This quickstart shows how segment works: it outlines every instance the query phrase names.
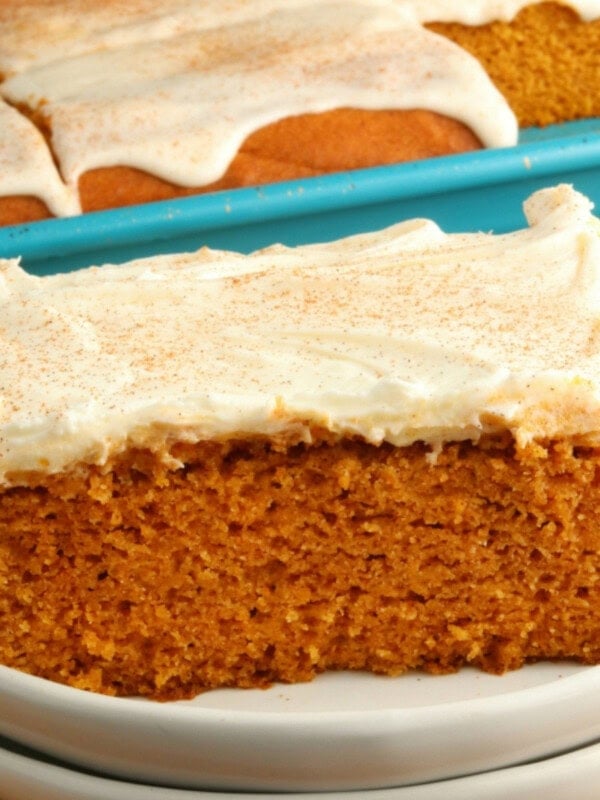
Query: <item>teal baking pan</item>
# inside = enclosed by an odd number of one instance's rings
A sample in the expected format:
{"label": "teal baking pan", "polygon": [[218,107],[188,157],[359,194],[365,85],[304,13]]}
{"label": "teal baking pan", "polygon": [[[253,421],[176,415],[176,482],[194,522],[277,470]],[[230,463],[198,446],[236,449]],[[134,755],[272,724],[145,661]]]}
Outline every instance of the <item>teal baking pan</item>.
{"label": "teal baking pan", "polygon": [[0,228],[0,258],[20,257],[25,268],[36,275],[65,271],[93,264],[116,263],[151,254],[193,250],[203,246],[247,252],[278,242],[291,245],[328,240],[359,232],[377,229],[404,219],[419,217],[431,218],[447,231],[482,231],[507,232],[525,225],[521,203],[535,190],[560,183],[570,183],[600,206],[600,118],[523,131],[518,146],[436,158],[405,164],[354,171],[251,188],[216,193],[22,225]]}

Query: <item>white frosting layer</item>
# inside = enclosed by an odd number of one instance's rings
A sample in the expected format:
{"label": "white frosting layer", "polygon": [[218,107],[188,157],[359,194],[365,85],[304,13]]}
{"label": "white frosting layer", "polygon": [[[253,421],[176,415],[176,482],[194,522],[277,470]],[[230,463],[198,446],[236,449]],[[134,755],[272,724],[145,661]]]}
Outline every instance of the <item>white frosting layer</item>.
{"label": "white frosting layer", "polygon": [[455,44],[424,29],[394,7],[345,1],[321,3],[316,15],[312,7],[285,10],[240,24],[184,33],[114,50],[100,50],[70,59],[60,59],[9,79],[3,86],[4,95],[14,102],[44,103],[44,111],[52,117],[53,143],[66,183],[75,188],[80,175],[88,169],[122,163],[149,171],[181,186],[200,186],[219,179],[249,133],[282,117],[348,106],[363,108],[427,108],[464,121],[489,146],[503,147],[515,143],[518,130],[514,116],[477,61]]}
{"label": "white frosting layer", "polygon": [[42,198],[53,214],[70,216],[81,212],[78,195],[75,189],[67,187],[62,181],[43,136],[37,128],[23,115],[0,99],[0,139],[2,143],[0,147],[0,184],[5,195],[30,195]]}
{"label": "white frosting layer", "polygon": [[[503,21],[510,21],[525,7],[533,4],[531,0],[397,0],[398,4],[410,6],[417,18],[424,22],[457,22],[470,25],[482,25],[496,20]],[[563,4],[570,7],[576,11],[583,20],[591,20],[600,16],[600,0],[557,0]]]}
{"label": "white frosting layer", "polygon": [[[57,215],[71,214],[79,176],[91,168],[123,164],[140,168],[182,186],[201,186],[221,177],[246,136],[261,127],[286,116],[347,106],[359,108],[427,108],[465,122],[489,148],[515,145],[518,131],[515,117],[477,60],[449,40],[427,31],[421,24],[435,18],[477,22],[513,15],[525,2],[442,3],[437,0],[223,0],[162,0],[110,0],[104,3],[89,3],[84,0],[56,3],[29,0],[0,7],[0,72],[6,76],[0,87],[0,95],[12,103],[42,108],[52,124],[52,145],[68,190],[56,191],[56,170],[49,156],[44,167],[39,162],[39,144],[27,139],[19,146],[38,165],[37,192]],[[14,145],[12,126],[0,126],[0,159],[7,160]],[[0,177],[0,195],[13,194],[17,182]],[[576,4],[581,11],[594,12],[590,1]]]}
{"label": "white frosting layer", "polygon": [[[362,108],[426,108],[463,121],[489,147],[509,146],[517,142],[517,121],[477,60],[449,41],[426,30],[422,24],[438,20],[476,24],[510,19],[532,0],[302,0],[112,0],[104,2],[31,0],[0,5],[0,72],[6,79],[0,86],[0,95],[13,103],[42,108],[51,121],[53,150],[60,166],[60,176],[49,153],[43,155],[41,140],[31,130],[15,146],[14,133],[30,124],[23,121],[0,125],[0,163],[18,163],[12,159],[17,146],[19,163],[28,164],[24,172],[14,168],[0,174],[0,196],[31,192],[45,201],[54,215],[69,215],[78,211],[77,180],[88,169],[122,164],[143,169],[181,186],[202,186],[221,177],[244,139],[256,129],[286,116],[347,106]],[[600,16],[600,0],[571,0],[568,4],[587,20]]]}
{"label": "white frosting layer", "polygon": [[[60,58],[70,57],[100,49],[121,47],[179,34],[186,31],[213,28],[243,22],[278,10],[323,5],[323,0],[193,0],[105,0],[101,2],[82,0],[49,3],[45,0],[29,0],[22,2],[5,4],[0,9],[0,71],[9,74],[55,60],[58,52]],[[441,21],[478,25],[496,20],[511,21],[521,9],[537,0],[363,0],[373,6],[394,6],[422,23]],[[563,0],[563,4],[571,6],[585,21],[600,17],[600,0]]]}
{"label": "white frosting layer", "polygon": [[337,434],[358,434],[372,442],[388,441],[400,445],[423,439],[435,449],[445,440],[476,439],[484,431],[510,429],[521,442],[540,437],[578,435],[595,442],[600,435],[600,225],[586,199],[565,185],[534,194],[525,205],[530,227],[515,233],[446,235],[433,222],[418,220],[334,243],[289,249],[279,246],[248,256],[204,250],[192,255],[166,256],[41,278],[25,274],[14,260],[0,263],[0,482],[16,470],[59,470],[80,459],[98,464],[130,443],[161,449],[171,440],[296,430],[309,437],[309,424],[323,425]]}

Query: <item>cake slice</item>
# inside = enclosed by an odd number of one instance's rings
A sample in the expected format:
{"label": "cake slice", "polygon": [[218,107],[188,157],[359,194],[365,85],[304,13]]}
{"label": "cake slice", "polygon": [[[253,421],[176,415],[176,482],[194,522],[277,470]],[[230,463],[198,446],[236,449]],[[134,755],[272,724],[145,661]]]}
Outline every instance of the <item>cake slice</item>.
{"label": "cake slice", "polygon": [[[452,2],[429,0],[238,0],[234,2],[178,0],[120,0],[119,4],[71,0],[0,0],[0,225],[274,182],[516,144],[519,127],[600,116],[599,93],[589,90],[600,82],[600,0],[572,0],[567,4],[520,0]],[[29,170],[19,169],[12,154],[29,154]]]}
{"label": "cake slice", "polygon": [[1,263],[0,285],[0,663],[73,686],[110,694],[181,698],[218,686],[246,687],[307,680],[323,670],[368,670],[393,676],[415,668],[443,674],[469,664],[498,673],[541,658],[600,662],[600,226],[586,198],[564,185],[534,193],[525,203],[529,226],[512,234],[446,234],[431,221],[417,220],[332,243],[288,249],[279,245],[248,256],[204,250],[43,277],[26,274],[14,260]]}

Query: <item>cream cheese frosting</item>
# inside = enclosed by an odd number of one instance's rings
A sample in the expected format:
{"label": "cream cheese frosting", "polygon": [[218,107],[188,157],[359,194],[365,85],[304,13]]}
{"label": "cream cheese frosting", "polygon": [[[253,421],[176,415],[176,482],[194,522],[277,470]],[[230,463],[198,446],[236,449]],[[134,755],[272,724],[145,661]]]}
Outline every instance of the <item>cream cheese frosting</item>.
{"label": "cream cheese frosting", "polygon": [[[12,104],[42,111],[50,121],[52,151],[42,155],[43,141],[30,130],[15,146],[15,127],[34,127],[25,119],[0,125],[0,163],[10,163],[18,146],[20,163],[31,162],[26,175],[13,168],[0,174],[0,196],[31,193],[45,201],[53,215],[64,216],[79,212],[78,178],[89,169],[119,165],[133,166],[183,187],[203,186],[221,178],[245,138],[263,126],[294,114],[326,111],[344,106],[368,109],[426,108],[464,122],[488,148],[515,145],[518,133],[516,118],[478,61],[460,47],[426,29],[424,23],[453,21],[476,25],[513,18],[530,0],[345,0],[144,0],[69,1],[26,0],[0,6],[0,97]],[[571,0],[568,4],[587,21],[600,16],[600,0]],[[36,191],[30,190],[29,174],[37,173]]]}
{"label": "cream cheese frosting", "polygon": [[52,117],[53,143],[67,185],[76,187],[79,176],[88,169],[122,163],[149,171],[182,186],[202,186],[220,177],[249,133],[282,117],[346,106],[366,108],[423,107],[461,119],[490,146],[512,145],[517,137],[514,117],[475,59],[447,40],[410,23],[394,8],[374,7],[369,3],[331,3],[320,4],[318,17],[311,8],[286,10],[246,23],[184,34],[114,50],[101,50],[72,59],[55,61],[6,81],[3,91],[12,102],[44,103],[44,109]]}
{"label": "cream cheese frosting", "polygon": [[530,226],[511,234],[446,234],[431,221],[414,219],[380,231],[325,244],[291,248],[275,246],[248,256],[205,249],[193,254],[165,256],[44,277],[29,276],[14,260],[0,263],[0,482],[17,481],[22,470],[61,471],[80,460],[100,464],[129,445],[147,446],[165,453],[169,443],[235,435],[294,433],[309,440],[311,425],[323,426],[337,435],[358,435],[371,442],[404,445],[424,440],[435,452],[445,440],[477,439],[483,432],[510,430],[520,443],[552,436],[574,436],[591,443],[600,438],[600,223],[592,214],[589,200],[563,184],[532,195],[524,205]]}
{"label": "cream cheese frosting", "polygon": [[40,195],[40,175],[44,176],[43,187],[43,198],[50,211],[56,215],[73,215],[81,212],[77,190],[72,187],[67,187],[63,182],[42,134],[29,120],[12,107],[0,100],[0,138],[4,144],[0,148],[0,174],[3,191],[8,195]]}
{"label": "cream cheese frosting", "polygon": [[283,117],[347,106],[363,108],[423,107],[464,121],[487,145],[499,147],[515,144],[517,133],[516,119],[477,61],[453,43],[415,24],[395,7],[345,1],[319,4],[317,16],[312,7],[288,9],[248,22],[182,34],[114,50],[102,50],[65,60],[58,60],[9,79],[2,90],[11,102],[27,102],[35,107],[43,101],[45,113],[51,115],[53,147],[67,185],[76,188],[80,174],[89,169],[122,163],[143,169],[182,186],[202,186],[220,178],[250,132]]}
{"label": "cream cheese frosting", "polygon": [[[495,21],[510,21],[525,7],[532,4],[532,0],[470,0],[466,2],[462,0],[396,0],[400,4],[409,6],[411,10],[421,22],[455,22],[470,25],[480,25]],[[600,16],[600,0],[569,0],[561,3],[576,11],[582,19],[589,21]]]}
{"label": "cream cheese frosting", "polygon": [[[425,108],[463,121],[488,148],[515,145],[518,133],[516,118],[478,61],[456,44],[427,30],[422,23],[442,14],[441,5],[403,0],[346,0],[340,2],[317,0],[209,0],[200,4],[186,0],[115,0],[103,4],[82,2],[52,4],[31,1],[0,8],[0,96],[13,105],[39,109],[50,120],[52,149],[65,187],[61,203],[55,190],[56,169],[49,156],[47,167],[38,169],[38,194],[57,215],[72,215],[79,176],[91,169],[122,164],[141,169],[180,186],[203,186],[221,177],[245,138],[260,127],[295,114],[326,111],[345,106],[367,109]],[[6,160],[13,144],[11,127],[0,127],[0,159]],[[474,2],[480,19],[503,10],[493,3]],[[0,180],[0,196],[13,193],[15,182]],[[35,158],[38,150],[28,139],[20,146]],[[455,3],[453,15],[463,18],[462,4]]]}
{"label": "cream cheese frosting", "polygon": [[[280,10],[311,6],[317,11],[323,0],[185,0],[106,0],[100,3],[83,0],[69,0],[68,4],[43,0],[23,0],[22,2],[5,4],[0,10],[0,73],[13,74],[28,68],[55,60],[58,52],[61,59],[100,49],[115,48],[176,35],[191,29],[200,30],[240,23]],[[485,24],[496,20],[509,21],[521,10],[536,0],[404,0],[364,0],[365,4],[394,6],[421,23],[436,22],[453,22],[475,25]],[[564,4],[574,9],[582,19],[589,20],[600,17],[600,0],[563,0]]]}

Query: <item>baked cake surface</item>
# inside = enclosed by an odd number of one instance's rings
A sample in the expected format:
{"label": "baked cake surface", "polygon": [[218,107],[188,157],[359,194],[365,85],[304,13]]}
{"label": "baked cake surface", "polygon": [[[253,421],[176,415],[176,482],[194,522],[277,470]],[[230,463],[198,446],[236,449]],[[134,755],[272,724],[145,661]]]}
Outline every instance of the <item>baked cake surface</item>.
{"label": "baked cake surface", "polygon": [[0,224],[99,209],[261,183],[516,143],[518,126],[600,115],[597,94],[587,89],[600,81],[600,0],[575,0],[567,5],[506,0],[443,3],[418,0],[352,0],[345,2],[310,0],[238,0],[234,2],[178,0],[116,0],[106,3],[3,0],[0,4],[0,220]]}
{"label": "baked cake surface", "polygon": [[415,668],[444,673],[467,663],[500,672],[534,659],[574,658],[590,664],[600,662],[600,488],[600,348],[600,227],[586,199],[565,185],[534,194],[525,204],[530,227],[508,235],[447,235],[431,222],[419,220],[333,243],[290,249],[278,246],[247,256],[206,250],[40,278],[25,274],[15,261],[3,262],[0,285],[0,663],[73,685],[105,693],[177,698],[218,686],[260,686],[276,680],[302,681],[325,669],[366,669],[391,675]]}
{"label": "baked cake surface", "polygon": [[[600,99],[597,92],[588,90],[600,82],[600,30],[599,11],[590,4],[578,7],[574,4],[542,2],[525,6],[511,19],[488,20],[484,25],[476,27],[457,24],[451,21],[445,23],[435,22],[428,25],[429,29],[453,40],[476,57],[515,113],[521,127],[540,126],[588,117],[600,117]],[[595,18],[593,23],[588,22],[592,14]]]}

